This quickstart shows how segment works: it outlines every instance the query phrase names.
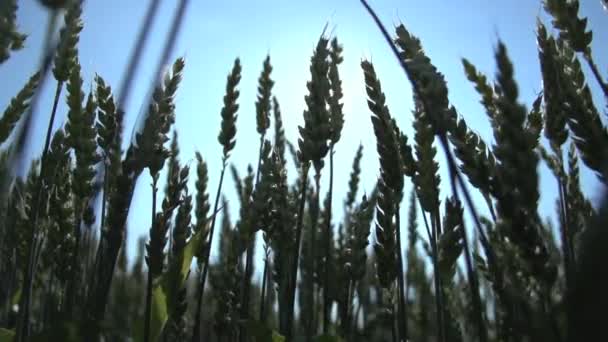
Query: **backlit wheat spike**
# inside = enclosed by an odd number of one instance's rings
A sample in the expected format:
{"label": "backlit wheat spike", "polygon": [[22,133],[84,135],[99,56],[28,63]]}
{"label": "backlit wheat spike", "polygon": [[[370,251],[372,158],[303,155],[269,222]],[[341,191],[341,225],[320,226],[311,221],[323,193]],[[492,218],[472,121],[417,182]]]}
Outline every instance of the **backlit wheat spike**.
{"label": "backlit wheat spike", "polygon": [[72,205],[73,197],[71,185],[72,180],[71,172],[71,159],[63,130],[59,129],[54,135],[48,157],[49,172],[44,177],[52,181],[54,185],[50,193],[49,200],[49,214],[50,218],[48,234],[48,244],[49,248],[45,249],[46,256],[51,263],[50,267],[54,269],[55,275],[61,283],[65,283],[71,279],[71,271],[73,268],[73,257],[75,242],[73,233],[74,227],[74,210]]}
{"label": "backlit wheat spike", "polygon": [[435,216],[439,206],[439,190],[440,178],[438,174],[439,166],[435,159],[436,153],[436,149],[433,145],[434,141],[434,136],[429,115],[422,110],[421,106],[417,103],[414,113],[415,120],[414,124],[415,132],[415,152],[417,159],[417,165],[416,167],[418,171],[413,178],[413,182],[416,187],[416,191],[420,199],[420,203],[423,210]]}
{"label": "backlit wheat spike", "polygon": [[444,75],[440,73],[423,51],[420,40],[414,36],[402,24],[396,27],[397,38],[395,40],[396,45],[401,49],[400,57],[409,68],[412,79],[411,81],[416,84],[417,90],[416,96],[419,96],[423,103],[431,124],[432,130],[440,135],[444,134],[447,128],[446,116],[449,104],[448,95],[448,90]]}
{"label": "backlit wheat spike", "polygon": [[568,109],[570,105],[562,100],[567,97],[564,91],[566,89],[564,67],[558,54],[555,41],[552,37],[547,35],[545,27],[539,22],[537,32],[537,39],[539,47],[539,56],[543,79],[543,94],[545,105],[545,135],[550,141],[555,151],[563,145],[568,137],[568,133],[566,129],[566,122]]}
{"label": "backlit wheat spike", "polygon": [[70,76],[72,68],[74,67],[77,62],[78,54],[77,45],[79,41],[79,35],[83,28],[83,24],[81,20],[82,10],[82,6],[80,1],[71,1],[64,18],[65,25],[60,32],[60,39],[55,56],[53,72],[56,80],[61,83],[67,81]]}
{"label": "backlit wheat spike", "polygon": [[477,92],[481,95],[482,99],[480,102],[486,110],[487,115],[494,123],[493,118],[496,117],[496,106],[495,102],[496,96],[494,92],[494,89],[489,83],[486,76],[483,73],[479,72],[473,64],[464,57],[461,61],[463,65],[464,70],[468,80],[475,84],[475,88]]}
{"label": "backlit wheat spike", "polygon": [[307,84],[307,88],[310,93],[304,97],[308,108],[304,111],[304,126],[299,126],[300,139],[298,140],[299,154],[299,158],[302,163],[313,162],[315,169],[319,173],[324,164],[323,159],[326,155],[329,149],[328,142],[331,133],[330,120],[330,114],[327,107],[327,102],[330,92],[330,85],[327,76],[329,65],[327,58],[329,54],[328,39],[321,37],[318,42],[314,53],[311,59],[311,64],[310,69],[311,79]]}
{"label": "backlit wheat spike", "polygon": [[136,133],[136,144],[133,149],[134,167],[138,169],[148,168],[150,173],[154,177],[161,170],[167,157],[169,156],[169,152],[164,145],[169,139],[167,135],[174,120],[175,113],[174,98],[177,87],[181,79],[181,75],[184,65],[184,59],[178,58],[173,65],[172,72],[166,74],[162,85],[158,85],[155,89],[152,96],[152,100],[149,106],[143,129],[140,133]]}
{"label": "backlit wheat spike", "polygon": [[237,102],[239,96],[239,92],[237,89],[241,76],[241,67],[240,60],[237,58],[234,63],[231,73],[227,76],[226,93],[224,97],[224,106],[221,111],[222,122],[221,123],[221,129],[218,140],[223,147],[224,161],[228,158],[230,151],[234,148],[236,141],[235,142],[237,113],[239,106]]}
{"label": "backlit wheat spike", "polygon": [[604,80],[593,58],[591,47],[591,43],[593,39],[593,33],[591,30],[587,31],[587,18],[580,18],[578,14],[580,5],[578,0],[543,0],[544,8],[553,18],[552,24],[560,32],[559,36],[560,40],[566,41],[573,50],[582,54],[591,70],[593,75],[600,86],[605,96],[608,96],[608,85]]}
{"label": "backlit wheat spike", "polygon": [[256,114],[257,130],[259,134],[263,136],[270,125],[271,93],[274,82],[270,77],[272,71],[272,67],[270,63],[270,56],[267,56],[263,64],[263,70],[258,80],[258,92],[256,104]]}
{"label": "backlit wheat spike", "polygon": [[327,100],[328,102],[330,112],[331,132],[331,143],[335,144],[339,141],[344,123],[343,107],[343,103],[339,102],[343,99],[342,84],[338,67],[343,61],[342,53],[343,49],[335,37],[331,42],[329,54],[329,66],[328,77],[331,91]]}
{"label": "backlit wheat spike", "polygon": [[604,183],[606,183],[606,167],[605,162],[608,149],[608,131],[601,121],[598,111],[595,106],[592,98],[591,91],[587,83],[579,61],[570,48],[562,42],[558,42],[558,47],[560,51],[564,65],[567,67],[566,72],[566,78],[568,81],[566,91],[567,93],[566,98],[570,104],[571,109],[568,113],[568,126],[578,150],[581,158],[587,166],[598,174]]}
{"label": "backlit wheat spike", "polygon": [[[196,190],[196,197],[195,214],[196,222],[193,226],[193,231],[196,232],[206,228],[209,216],[210,206],[208,188],[208,170],[207,165],[202,156],[199,152],[196,152],[197,168],[196,167],[197,179],[195,184]],[[197,252],[197,264],[199,268],[203,265],[201,260],[203,249],[202,249]]]}
{"label": "backlit wheat spike", "polygon": [[[384,292],[392,296],[393,284],[397,279],[399,292],[397,298],[398,308],[398,338],[408,339],[407,326],[404,298],[403,270],[399,237],[399,208],[403,190],[403,167],[400,150],[400,143],[397,135],[399,131],[394,120],[391,118],[380,83],[376,75],[373,65],[367,61],[362,61],[361,66],[363,70],[368,98],[368,107],[373,114],[371,118],[377,143],[376,143],[380,164],[380,176],[377,187],[378,191],[376,206],[376,224],[375,233],[376,241],[374,248],[377,258],[377,275]],[[387,322],[392,321],[393,316],[392,312],[388,315]]]}
{"label": "backlit wheat spike", "polygon": [[40,73],[36,73],[30,77],[30,78],[23,88],[18,92],[16,96],[12,98],[9,104],[0,118],[0,144],[6,141],[15,126],[23,114],[29,106],[29,102],[37,88],[40,80]]}
{"label": "backlit wheat spike", "polygon": [[71,316],[75,302],[79,296],[77,283],[80,283],[80,252],[82,236],[81,223],[89,223],[94,220],[86,215],[87,209],[87,203],[91,198],[95,190],[93,182],[96,174],[94,166],[100,160],[97,151],[95,122],[97,105],[91,92],[87,97],[85,107],[83,107],[84,94],[82,90],[82,81],[80,73],[81,69],[77,59],[76,60],[67,83],[68,96],[67,100],[69,109],[67,117],[68,121],[65,127],[67,144],[74,150],[75,159],[74,178],[72,184],[74,196],[74,206],[75,218],[74,225],[75,251],[73,255],[73,272],[74,277],[68,285],[67,292],[68,298],[65,310]]}
{"label": "backlit wheat spike", "polygon": [[361,167],[360,165],[363,154],[363,145],[360,144],[357,150],[353,161],[349,180],[348,185],[349,190],[348,190],[345,201],[345,209],[348,213],[353,207],[357,194],[359,186]]}
{"label": "backlit wheat spike", "polygon": [[578,18],[579,2],[578,0],[545,0],[543,2],[545,10],[553,17],[552,25],[560,31],[560,38],[566,40],[573,49],[578,52],[586,52],[592,40],[592,31],[586,31],[587,21],[586,17],[582,19]]}
{"label": "backlit wheat spike", "polygon": [[276,97],[273,96],[273,103],[274,129],[274,149],[277,153],[279,157],[282,162],[286,163],[285,156],[286,143],[285,132],[283,126],[282,116],[279,103]]}
{"label": "backlit wheat spike", "polygon": [[482,194],[488,206],[493,219],[496,220],[496,216],[490,195],[500,187],[500,183],[496,180],[496,164],[494,155],[480,136],[476,133],[470,130],[463,117],[458,117],[456,110],[453,108],[449,111],[450,115],[450,123],[448,131],[448,138],[450,142],[454,147],[455,156],[460,160],[460,169],[467,177],[470,184],[478,189]]}

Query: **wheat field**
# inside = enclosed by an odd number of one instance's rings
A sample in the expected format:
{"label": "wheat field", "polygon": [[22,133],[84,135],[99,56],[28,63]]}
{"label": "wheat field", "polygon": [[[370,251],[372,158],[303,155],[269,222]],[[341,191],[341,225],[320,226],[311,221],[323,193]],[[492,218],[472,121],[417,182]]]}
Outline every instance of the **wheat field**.
{"label": "wheat field", "polygon": [[[608,341],[608,195],[591,197],[581,184],[581,172],[590,172],[603,187],[608,180],[608,129],[605,122],[608,87],[603,66],[596,64],[593,35],[579,9],[579,0],[543,0],[539,4],[551,20],[533,28],[537,45],[535,58],[542,77],[542,89],[531,104],[523,102],[508,46],[498,38],[493,53],[494,73],[486,76],[468,58],[461,59],[462,71],[470,83],[449,86],[474,88],[493,136],[484,140],[449,99],[447,79],[425,53],[424,40],[402,23],[387,28],[365,0],[358,7],[377,28],[377,39],[385,42],[386,50],[375,52],[392,56],[397,62],[394,72],[410,84],[413,105],[407,113],[390,110],[380,74],[371,58],[360,61],[369,131],[376,148],[352,147],[352,167],[346,185],[337,174],[334,157],[346,127],[343,62],[346,52],[337,32],[322,31],[305,66],[308,78],[297,136],[287,136],[270,54],[261,62],[254,105],[241,103],[242,60],[231,56],[224,87],[214,148],[221,152],[217,162],[201,152],[183,155],[175,122],[179,114],[177,98],[189,65],[185,56],[170,60],[189,1],[179,0],[161,51],[158,82],[150,84],[136,128],[127,126],[125,106],[132,94],[134,76],[159,2],[151,0],[120,85],[110,83],[97,73],[89,85],[82,76],[92,73],[80,59],[83,2],[75,0],[39,0],[53,20],[40,55],[39,66],[9,101],[0,119],[0,342],[51,341],[270,341],[438,341]],[[0,7],[0,69],[10,59],[16,59],[29,38],[19,30],[18,0],[2,0]],[[144,200],[151,224],[138,242],[137,256],[127,256],[128,219],[136,200]],[[553,211],[545,212],[539,204],[542,190],[538,168],[546,166],[557,189]],[[51,85],[53,104],[43,110],[45,131],[34,132],[35,109],[41,95],[43,81]],[[254,111],[256,140],[237,140],[238,119]],[[379,162],[373,189],[363,189],[364,153]],[[233,156],[240,145],[256,146],[255,160],[243,161]],[[32,133],[43,138],[43,147],[30,159]],[[64,123],[56,119],[60,100],[67,105]],[[149,188],[149,198],[138,199],[137,182]],[[398,127],[405,115],[413,127]],[[235,190],[236,202],[226,199]]]}

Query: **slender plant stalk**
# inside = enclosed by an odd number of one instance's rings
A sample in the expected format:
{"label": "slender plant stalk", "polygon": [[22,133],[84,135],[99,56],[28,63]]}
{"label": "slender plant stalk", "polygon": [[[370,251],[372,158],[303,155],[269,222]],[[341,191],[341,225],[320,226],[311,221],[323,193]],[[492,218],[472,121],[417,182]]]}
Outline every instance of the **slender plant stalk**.
{"label": "slender plant stalk", "polygon": [[[478,333],[480,341],[484,342],[488,341],[488,337],[484,319],[479,286],[479,279],[472,264],[470,249],[468,241],[468,237],[463,221],[463,234],[462,234],[465,257],[465,263],[467,271],[467,277],[469,281],[472,297],[474,310],[477,320]],[[465,191],[466,187],[462,179],[462,175],[457,170],[453,170],[449,173],[459,178],[459,182],[463,191],[468,206],[473,217],[478,225],[479,233],[482,241],[486,246],[490,246],[485,233],[481,228],[481,225],[468,191]],[[491,248],[487,248],[486,250],[488,261],[495,268],[495,257]],[[455,181],[451,179],[452,192],[457,202],[460,202]],[[446,155],[454,161],[450,164],[450,168],[454,168],[455,164],[451,150],[447,150]],[[510,317],[510,309],[507,309],[507,316]]]}
{"label": "slender plant stalk", "polygon": [[[255,242],[255,233],[252,233],[248,238],[252,240],[247,242],[246,256],[245,273],[243,279],[243,285],[242,283],[243,293],[240,316],[245,323],[248,319],[249,314],[250,290],[251,288],[250,283],[253,264],[253,245]],[[260,177],[260,171],[262,162],[265,134],[261,134],[257,167],[255,181],[255,189],[258,186]],[[241,326],[239,332],[239,340],[242,342],[246,342],[247,338],[247,329],[243,326]],[[263,279],[262,290],[262,300],[261,305],[263,305],[264,288],[266,279]],[[251,198],[246,200],[252,200]],[[255,227],[249,227],[252,229]]]}
{"label": "slender plant stalk", "polygon": [[269,256],[267,255],[266,254],[264,265],[263,273],[262,278],[262,284],[261,288],[259,321],[265,324],[267,319],[266,308],[266,290],[268,281],[268,260]]}
{"label": "slender plant stalk", "polygon": [[331,227],[332,207],[333,185],[333,172],[334,160],[333,162],[334,147],[333,142],[330,147],[329,156],[330,165],[329,172],[329,183],[328,198],[329,204],[327,208],[327,225],[324,230],[325,234],[324,266],[323,295],[323,334],[328,334],[331,318],[331,307],[332,301],[330,297],[329,288],[330,259],[331,241],[331,233],[332,225]]}
{"label": "slender plant stalk", "polygon": [[432,250],[433,258],[432,257],[433,263],[434,275],[433,275],[435,290],[436,316],[439,333],[439,341],[446,342],[446,329],[445,325],[443,293],[440,276],[439,277],[438,255],[439,257],[437,244],[440,228],[438,228],[439,221],[438,214],[438,208],[435,208],[437,215],[431,215],[431,232],[430,241]]}
{"label": "slender plant stalk", "polygon": [[600,86],[603,92],[605,97],[608,98],[608,84],[604,81],[598,68],[591,54],[589,53],[583,53],[584,57],[594,76],[596,80]]}
{"label": "slender plant stalk", "polygon": [[[37,228],[38,226],[39,211],[42,204],[43,181],[43,177],[39,176],[36,181],[35,199],[34,200],[35,206],[33,212],[33,219],[31,223],[30,249],[28,253],[28,265],[23,283],[22,296],[20,304],[20,308],[19,320],[17,326],[16,342],[26,341],[29,337],[29,323],[31,295],[33,283],[33,278],[36,272],[37,259],[36,257],[42,244],[42,237]],[[51,139],[52,131],[63,83],[62,81],[58,81],[45,139],[45,143],[42,154],[40,166],[40,176],[46,173],[46,161]]]}
{"label": "slender plant stalk", "polygon": [[295,295],[297,282],[298,264],[302,234],[303,218],[306,199],[306,195],[308,184],[308,179],[309,163],[302,164],[301,179],[301,190],[298,213],[296,224],[296,233],[295,250],[293,256],[291,268],[291,274],[289,292],[289,298],[287,316],[288,314],[287,321],[286,342],[293,342],[294,330],[294,318],[295,314],[294,310],[295,302]]}
{"label": "slender plant stalk", "polygon": [[397,264],[398,268],[397,272],[398,290],[398,320],[399,320],[398,324],[400,331],[399,335],[401,340],[407,342],[408,340],[407,316],[405,299],[406,299],[405,293],[403,260],[401,243],[400,224],[400,207],[397,203],[395,213],[395,219],[397,259]]}
{"label": "slender plant stalk", "polygon": [[[145,304],[144,327],[144,342],[148,342],[150,333],[151,313],[152,288],[153,286],[153,274],[149,269],[147,277],[146,298]],[[158,173],[153,178],[151,186],[152,188],[152,221],[151,226],[154,227],[156,219],[157,195],[158,189],[157,185],[158,179]]]}
{"label": "slender plant stalk", "polygon": [[[212,220],[209,232],[209,238],[208,245],[205,251],[203,258],[204,265],[199,284],[199,298],[195,315],[195,321],[192,342],[203,342],[200,325],[201,321],[202,301],[204,295],[204,291],[209,265],[209,258],[213,239],[216,220],[217,215],[214,214]],[[226,162],[224,161],[216,194],[213,213],[216,213],[218,209],[222,185],[226,168]]]}

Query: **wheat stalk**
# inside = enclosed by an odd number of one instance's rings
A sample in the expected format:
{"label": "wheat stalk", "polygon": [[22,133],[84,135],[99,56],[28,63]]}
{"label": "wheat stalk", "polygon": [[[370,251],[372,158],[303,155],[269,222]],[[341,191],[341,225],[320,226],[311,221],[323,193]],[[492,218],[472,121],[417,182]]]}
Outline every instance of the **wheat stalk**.
{"label": "wheat stalk", "polygon": [[[235,137],[236,133],[236,127],[237,113],[239,106],[237,102],[239,95],[237,88],[241,77],[241,69],[240,60],[236,58],[231,73],[227,76],[226,93],[224,97],[224,105],[221,111],[221,117],[222,117],[220,134],[218,136],[219,143],[223,146],[222,171],[221,170],[214,206],[213,213],[217,212],[226,165],[229,154],[234,147],[236,143]],[[209,240],[206,245],[205,252],[202,258],[203,269],[199,285],[199,296],[203,299],[207,273],[209,266],[209,257],[213,239],[216,217],[214,213],[209,230]],[[200,309],[196,313],[195,323],[193,329],[192,342],[197,342],[202,339],[200,323]]]}

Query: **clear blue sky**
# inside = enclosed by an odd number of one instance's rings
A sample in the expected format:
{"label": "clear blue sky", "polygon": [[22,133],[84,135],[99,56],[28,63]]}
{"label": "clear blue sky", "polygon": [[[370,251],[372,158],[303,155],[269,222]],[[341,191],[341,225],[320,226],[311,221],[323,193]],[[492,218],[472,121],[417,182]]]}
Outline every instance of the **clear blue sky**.
{"label": "clear blue sky", "polygon": [[[362,183],[367,191],[371,190],[378,174],[377,154],[366,99],[360,61],[365,58],[374,63],[391,111],[404,131],[412,137],[412,106],[410,86],[373,23],[357,0],[307,1],[263,0],[257,1],[190,1],[183,28],[172,57],[186,56],[185,75],[176,99],[177,115],[175,127],[178,131],[182,162],[190,162],[194,167],[194,151],[200,151],[208,163],[210,171],[210,187],[215,193],[221,160],[221,149],[217,141],[226,77],[236,56],[240,57],[243,67],[236,148],[231,158],[244,175],[247,163],[256,164],[259,139],[255,129],[255,100],[258,77],[266,54],[270,54],[273,66],[274,92],[281,104],[287,136],[293,143],[297,141],[297,126],[303,123],[302,116],[309,62],[315,42],[326,23],[344,46],[344,62],[340,70],[344,87],[345,127],[336,152],[334,209],[340,212],[353,156],[359,143],[364,145]],[[490,142],[492,138],[485,112],[479,103],[480,98],[463,74],[460,59],[465,56],[492,79],[495,70],[494,49],[499,38],[505,42],[514,63],[522,100],[529,106],[541,87],[535,32],[537,18],[548,22],[539,0],[488,1],[414,0],[369,1],[389,28],[400,22],[421,39],[426,52],[448,81],[450,99],[471,126]],[[86,88],[90,86],[93,75],[98,72],[116,91],[149,1],[106,0],[102,1],[86,1],[83,17],[85,26],[81,36],[80,56]],[[47,21],[47,13],[35,0],[19,1],[18,24],[21,31],[30,34],[24,49],[0,67],[0,108],[3,108],[36,68]],[[126,108],[125,137],[129,136],[153,75],[164,39],[177,1],[163,1],[136,80],[131,99]],[[136,238],[148,232],[150,221],[150,179],[146,171],[140,178],[129,218],[129,253],[133,254]],[[608,15],[602,8],[599,0],[581,0],[581,13],[588,17],[594,33],[594,55],[604,74],[608,63],[606,45],[598,43],[608,41]],[[35,115],[35,134],[30,144],[37,154],[42,149],[42,133],[48,120],[54,83],[49,81]],[[555,179],[541,166],[541,216],[552,215],[556,196]],[[598,183],[590,172],[583,172],[584,189],[594,199]],[[228,177],[224,188],[231,205],[231,213],[237,213],[237,204],[232,180]],[[443,154],[439,153],[442,166],[443,196],[449,194]],[[65,96],[59,108],[56,126],[65,123]],[[596,93],[596,103],[602,112],[605,107],[604,99]],[[593,90],[597,89],[595,82],[590,79]]]}

